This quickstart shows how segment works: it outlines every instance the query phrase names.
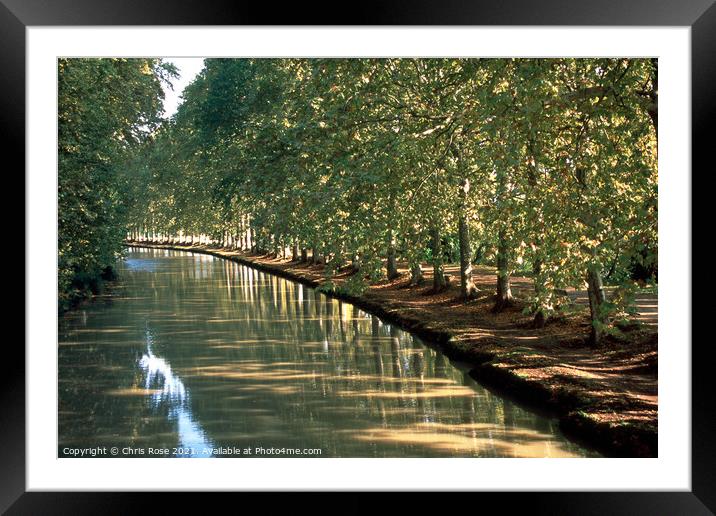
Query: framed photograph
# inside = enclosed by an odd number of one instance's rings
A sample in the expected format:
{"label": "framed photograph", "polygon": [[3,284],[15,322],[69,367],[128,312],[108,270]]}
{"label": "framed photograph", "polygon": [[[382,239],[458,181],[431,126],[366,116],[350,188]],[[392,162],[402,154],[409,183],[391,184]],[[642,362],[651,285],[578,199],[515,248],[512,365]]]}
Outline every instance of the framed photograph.
{"label": "framed photograph", "polygon": [[706,162],[706,125],[714,113],[716,7],[708,0],[680,3],[633,1],[568,6],[558,1],[430,5],[426,2],[362,6],[354,20],[341,19],[329,9],[289,7],[274,14],[268,7],[157,1],[135,3],[0,0],[4,144],[26,169],[25,351],[9,347],[4,379],[2,509],[11,514],[136,510],[145,492],[366,491],[466,491],[507,498],[537,512],[714,513],[714,455],[707,345],[692,345],[692,274],[705,259],[691,253],[692,168]]}

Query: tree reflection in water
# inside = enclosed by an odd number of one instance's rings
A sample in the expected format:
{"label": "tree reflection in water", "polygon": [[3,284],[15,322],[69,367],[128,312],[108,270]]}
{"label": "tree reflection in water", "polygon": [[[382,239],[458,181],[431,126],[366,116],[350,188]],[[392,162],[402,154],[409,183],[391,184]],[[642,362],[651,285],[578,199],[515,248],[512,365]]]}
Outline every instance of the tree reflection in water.
{"label": "tree reflection in water", "polygon": [[415,337],[355,307],[289,281],[213,257],[164,250],[132,249],[120,270],[122,280],[108,302],[88,305],[61,318],[59,348],[59,450],[64,446],[116,446],[180,448],[268,447],[321,448],[323,457],[569,457],[591,454],[562,436],[554,421],[531,413],[482,388],[435,349]]}

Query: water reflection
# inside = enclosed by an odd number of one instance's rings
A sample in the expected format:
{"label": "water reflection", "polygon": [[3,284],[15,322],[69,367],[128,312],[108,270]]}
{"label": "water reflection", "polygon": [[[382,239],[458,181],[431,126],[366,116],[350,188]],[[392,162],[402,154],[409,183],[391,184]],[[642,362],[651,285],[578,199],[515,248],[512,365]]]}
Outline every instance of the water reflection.
{"label": "water reflection", "polygon": [[184,457],[191,457],[193,453],[189,450],[208,450],[213,448],[212,444],[206,437],[201,425],[195,421],[191,410],[190,398],[182,380],[174,374],[168,362],[164,359],[156,356],[152,350],[153,337],[150,331],[146,330],[147,351],[141,358],[138,363],[145,376],[145,390],[150,393],[150,404],[155,411],[166,411],[168,420],[176,423],[176,431],[178,438],[178,450],[175,456]]}
{"label": "water reflection", "polygon": [[106,303],[93,303],[60,319],[59,354],[60,446],[152,446],[200,448],[233,447],[321,448],[323,457],[556,457],[583,456],[591,454],[563,438],[552,421],[526,411],[478,386],[466,373],[453,366],[446,357],[405,332],[349,304],[332,299],[304,286],[209,256],[171,251],[133,249],[121,268],[122,282],[116,294]]}

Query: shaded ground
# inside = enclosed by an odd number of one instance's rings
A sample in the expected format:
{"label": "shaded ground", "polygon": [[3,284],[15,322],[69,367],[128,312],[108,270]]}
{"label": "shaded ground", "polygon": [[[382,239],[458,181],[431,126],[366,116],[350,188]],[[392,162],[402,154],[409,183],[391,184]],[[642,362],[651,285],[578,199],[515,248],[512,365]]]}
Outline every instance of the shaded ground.
{"label": "shaded ground", "polygon": [[[595,350],[584,345],[589,329],[586,292],[569,291],[570,298],[586,308],[557,318],[542,329],[531,328],[531,316],[523,315],[520,300],[533,287],[529,278],[513,278],[513,291],[517,299],[516,305],[498,314],[493,313],[495,277],[494,269],[479,266],[473,275],[481,294],[467,303],[459,299],[457,266],[448,266],[446,272],[452,276],[451,287],[438,294],[431,293],[431,274],[427,271],[424,286],[408,287],[407,269],[400,269],[401,277],[372,286],[359,298],[351,299],[419,334],[437,338],[449,356],[471,363],[474,367],[472,375],[487,386],[492,386],[538,408],[548,409],[559,415],[563,430],[610,455],[625,456],[657,456],[657,431],[658,297],[652,293],[637,296],[637,321],[642,323],[627,331],[621,340],[609,339],[602,348]],[[262,256],[201,246],[171,245],[174,249],[200,250],[263,267],[314,285],[324,280],[321,267]],[[349,275],[346,271],[333,279],[338,285]]]}

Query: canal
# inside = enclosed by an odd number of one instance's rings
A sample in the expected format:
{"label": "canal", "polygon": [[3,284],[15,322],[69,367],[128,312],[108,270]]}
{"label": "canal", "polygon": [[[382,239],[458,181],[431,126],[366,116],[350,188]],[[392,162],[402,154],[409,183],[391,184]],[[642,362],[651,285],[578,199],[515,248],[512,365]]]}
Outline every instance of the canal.
{"label": "canal", "polygon": [[60,317],[58,358],[59,398],[58,456],[73,456],[77,450],[97,447],[116,448],[120,457],[170,456],[174,457],[285,456],[338,457],[580,457],[596,455],[562,437],[555,421],[527,411],[481,387],[460,367],[420,339],[349,304],[326,296],[300,284],[213,256],[170,250],[131,248],[118,268],[120,281],[104,296]]}

